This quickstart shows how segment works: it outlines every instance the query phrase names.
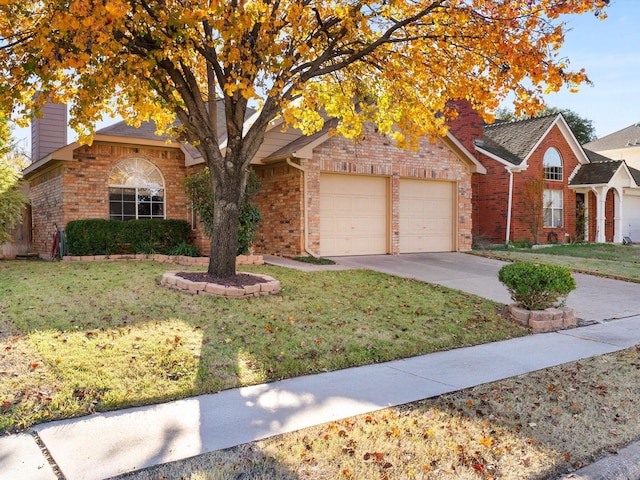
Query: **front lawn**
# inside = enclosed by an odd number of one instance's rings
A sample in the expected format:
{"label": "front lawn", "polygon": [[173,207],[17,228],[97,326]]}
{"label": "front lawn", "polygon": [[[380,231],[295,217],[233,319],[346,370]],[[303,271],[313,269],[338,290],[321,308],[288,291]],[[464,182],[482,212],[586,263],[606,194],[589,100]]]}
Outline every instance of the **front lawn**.
{"label": "front lawn", "polygon": [[627,246],[607,244],[558,244],[558,245],[534,249],[495,249],[478,251],[478,253],[503,260],[543,263],[565,266],[576,272],[586,273],[635,282],[640,282],[640,246]]}
{"label": "front lawn", "polygon": [[245,268],[241,270],[263,272],[280,280],[282,288],[280,295],[239,300],[194,296],[159,287],[162,272],[176,268],[152,262],[61,263],[9,261],[0,264],[0,432],[13,432],[42,421],[159,402],[311,373],[368,364],[525,335],[527,330],[501,317],[500,305],[441,287],[363,270],[307,273],[270,266]]}

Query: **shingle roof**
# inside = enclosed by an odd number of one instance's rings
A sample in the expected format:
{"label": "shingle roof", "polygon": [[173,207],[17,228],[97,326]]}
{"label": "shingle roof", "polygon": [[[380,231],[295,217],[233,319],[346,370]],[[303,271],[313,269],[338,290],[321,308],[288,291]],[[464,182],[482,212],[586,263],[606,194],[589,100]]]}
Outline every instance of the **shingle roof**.
{"label": "shingle roof", "polygon": [[636,184],[636,185],[640,186],[640,170],[627,166],[627,167],[633,178]]}
{"label": "shingle roof", "polygon": [[[153,121],[143,122],[139,127],[135,127],[128,125],[123,121],[96,131],[96,134],[108,136],[117,136],[141,139],[145,140],[162,140],[160,141],[173,140],[168,134],[156,135],[156,126]],[[224,107],[224,102],[220,100],[217,104],[218,125],[217,123],[218,137],[221,144],[226,140],[227,136]],[[183,146],[193,158],[200,158],[201,154],[190,144],[185,142],[181,142]],[[249,108],[247,111],[247,117],[251,117],[255,113],[254,109]],[[181,124],[176,120],[176,125]]]}
{"label": "shingle roof", "polygon": [[527,157],[542,137],[556,120],[559,114],[552,115],[511,122],[501,123],[497,123],[485,127],[484,132],[484,139],[481,145],[478,146],[499,157],[515,165],[520,165]]}
{"label": "shingle roof", "polygon": [[594,151],[603,151],[616,149],[637,147],[640,146],[640,122],[591,142],[585,144],[584,147]]}
{"label": "shingle roof", "polygon": [[600,162],[611,161],[612,159],[610,158],[595,152],[587,149],[583,147],[583,150],[587,156],[590,162]]}
{"label": "shingle roof", "polygon": [[318,139],[329,133],[332,129],[336,127],[338,123],[338,119],[328,119],[325,123],[322,129],[314,134],[310,135],[302,135],[295,140],[269,155],[269,158],[278,158],[288,156],[297,152],[308,145],[310,145]]}
{"label": "shingle roof", "polygon": [[625,162],[621,160],[608,160],[604,161],[597,161],[587,164],[581,165],[577,173],[570,182],[570,185],[590,185],[607,184],[618,170]]}

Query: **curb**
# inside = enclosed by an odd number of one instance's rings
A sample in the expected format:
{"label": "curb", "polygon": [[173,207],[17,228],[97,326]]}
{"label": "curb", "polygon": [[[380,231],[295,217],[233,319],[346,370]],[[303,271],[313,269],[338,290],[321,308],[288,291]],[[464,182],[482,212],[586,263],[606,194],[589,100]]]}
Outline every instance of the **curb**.
{"label": "curb", "polygon": [[640,480],[640,442],[636,442],[624,448],[620,449],[617,453],[597,461],[575,472],[557,478],[556,480]]}

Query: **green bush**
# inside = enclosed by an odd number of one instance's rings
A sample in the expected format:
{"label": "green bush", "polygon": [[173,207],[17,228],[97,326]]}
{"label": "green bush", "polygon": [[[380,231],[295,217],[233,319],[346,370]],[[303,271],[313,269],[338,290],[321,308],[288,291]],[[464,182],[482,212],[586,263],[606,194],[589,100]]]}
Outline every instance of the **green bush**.
{"label": "green bush", "polygon": [[136,253],[147,254],[159,253],[168,254],[182,243],[187,243],[190,235],[190,226],[188,222],[180,220],[144,219],[140,220],[120,221],[96,219],[70,221],[66,226],[67,252],[71,255],[102,255]]}
{"label": "green bush", "polygon": [[560,305],[568,294],[576,288],[575,281],[571,275],[571,271],[565,267],[550,265],[543,265],[524,262],[505,265],[499,270],[498,278],[508,289],[513,300],[529,310],[539,310]]}
{"label": "green bush", "polygon": [[173,247],[173,248],[169,253],[169,255],[174,256],[200,257],[201,255],[199,248],[193,244],[189,244],[185,242],[183,242]]}

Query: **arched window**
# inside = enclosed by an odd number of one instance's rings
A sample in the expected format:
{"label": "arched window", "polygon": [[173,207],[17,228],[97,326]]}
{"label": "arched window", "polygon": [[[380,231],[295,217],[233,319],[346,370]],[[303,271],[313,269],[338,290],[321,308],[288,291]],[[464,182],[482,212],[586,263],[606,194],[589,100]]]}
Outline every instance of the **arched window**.
{"label": "arched window", "polygon": [[559,152],[556,148],[550,147],[545,153],[543,159],[544,179],[551,180],[563,180],[563,171],[562,160],[561,156]]}
{"label": "arched window", "polygon": [[164,198],[164,180],[158,168],[150,162],[141,158],[131,158],[118,163],[112,170],[108,178],[109,200],[109,217],[113,220],[125,220],[148,218],[165,218]]}

